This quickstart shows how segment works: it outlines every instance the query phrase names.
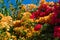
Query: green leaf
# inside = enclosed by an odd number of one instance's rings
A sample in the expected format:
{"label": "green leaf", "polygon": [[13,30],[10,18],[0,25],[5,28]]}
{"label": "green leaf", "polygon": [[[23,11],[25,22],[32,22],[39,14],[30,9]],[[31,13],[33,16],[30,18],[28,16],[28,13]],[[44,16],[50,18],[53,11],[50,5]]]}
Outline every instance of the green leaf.
{"label": "green leaf", "polygon": [[3,30],[0,30],[0,34],[4,33],[3,32]]}
{"label": "green leaf", "polygon": [[14,40],[11,38],[7,39],[10,40]]}
{"label": "green leaf", "polygon": [[2,29],[0,29],[0,34],[1,34],[7,30],[4,28]]}
{"label": "green leaf", "polygon": [[46,30],[46,28],[50,25],[46,23],[44,25],[43,23],[43,27],[42,30]]}
{"label": "green leaf", "polygon": [[38,33],[34,33],[35,38],[37,35],[38,37]]}
{"label": "green leaf", "polygon": [[59,40],[58,36],[57,38],[53,39],[55,40]]}
{"label": "green leaf", "polygon": [[26,34],[26,32],[22,30],[22,32],[21,32],[24,37]]}
{"label": "green leaf", "polygon": [[13,31],[13,27],[10,27],[9,31],[12,35]]}
{"label": "green leaf", "polygon": [[30,36],[29,38],[26,38],[26,40],[31,40]]}
{"label": "green leaf", "polygon": [[18,40],[22,40],[20,37]]}
{"label": "green leaf", "polygon": [[0,17],[0,21],[2,19],[1,15]]}

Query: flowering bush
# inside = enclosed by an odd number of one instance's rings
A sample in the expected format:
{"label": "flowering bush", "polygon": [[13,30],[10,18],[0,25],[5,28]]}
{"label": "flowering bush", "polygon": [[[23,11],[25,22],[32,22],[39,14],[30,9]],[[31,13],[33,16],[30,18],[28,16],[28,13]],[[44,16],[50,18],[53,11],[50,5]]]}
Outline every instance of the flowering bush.
{"label": "flowering bush", "polygon": [[10,9],[9,13],[5,7],[3,8],[5,9],[0,12],[0,40],[57,40],[55,39],[59,40],[60,38],[60,2],[56,3],[52,2],[46,2],[45,0],[41,0],[40,3],[40,4],[41,5],[37,6],[33,4],[23,5],[17,2],[17,6],[19,6],[17,8],[13,8],[11,4],[10,7],[9,11]]}

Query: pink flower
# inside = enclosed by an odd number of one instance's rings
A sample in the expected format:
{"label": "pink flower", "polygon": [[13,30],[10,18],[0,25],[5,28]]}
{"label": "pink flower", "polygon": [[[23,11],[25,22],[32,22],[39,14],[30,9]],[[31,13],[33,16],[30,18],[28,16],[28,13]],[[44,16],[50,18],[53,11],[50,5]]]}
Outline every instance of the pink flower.
{"label": "pink flower", "polygon": [[59,37],[60,39],[60,26],[55,26],[54,31],[54,37]]}
{"label": "pink flower", "polygon": [[37,24],[36,26],[35,24],[34,30],[37,31],[41,29],[42,27],[42,25],[41,24]]}

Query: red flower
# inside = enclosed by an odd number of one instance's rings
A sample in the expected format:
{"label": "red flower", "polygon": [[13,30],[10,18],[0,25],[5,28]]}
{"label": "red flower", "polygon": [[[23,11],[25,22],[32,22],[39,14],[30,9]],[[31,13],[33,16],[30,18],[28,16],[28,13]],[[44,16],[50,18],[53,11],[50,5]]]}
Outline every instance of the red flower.
{"label": "red flower", "polygon": [[[42,17],[45,16],[49,15],[49,13],[53,12],[52,8],[51,7],[47,7],[49,6],[45,4],[42,4],[38,9],[40,13],[40,17],[42,15]],[[44,13],[42,13],[42,12],[43,12]]]}
{"label": "red flower", "polygon": [[59,12],[60,10],[60,6],[55,5],[54,8],[54,12]]}
{"label": "red flower", "polygon": [[50,24],[53,24],[51,25],[58,23],[60,23],[60,18],[57,16],[59,16],[58,13],[54,13],[51,19]]}
{"label": "red flower", "polygon": [[35,17],[35,15],[33,14],[29,17],[32,19],[36,18]]}
{"label": "red flower", "polygon": [[52,16],[50,23],[50,24],[54,25],[52,24],[55,24],[56,16],[55,12]]}
{"label": "red flower", "polygon": [[46,16],[53,11],[51,7],[49,7],[45,4],[43,4],[38,8],[39,9],[31,14],[33,15],[34,13],[34,18],[38,18],[41,17]]}
{"label": "red flower", "polygon": [[54,13],[51,19],[51,22],[49,23],[53,24],[57,23],[55,24],[60,23],[60,6],[55,5],[54,8]]}
{"label": "red flower", "polygon": [[48,14],[53,12],[53,8],[50,7],[49,6],[45,12],[47,16]]}
{"label": "red flower", "polygon": [[59,0],[59,4],[60,4],[60,0]]}
{"label": "red flower", "polygon": [[37,24],[37,26],[36,24],[34,30],[37,31],[41,29],[42,27],[42,25],[41,24]]}
{"label": "red flower", "polygon": [[60,39],[60,26],[55,26],[54,31],[54,37],[59,37]]}
{"label": "red flower", "polygon": [[40,13],[38,9],[36,12],[32,12],[35,14],[35,18],[38,18],[39,17],[39,13]]}
{"label": "red flower", "polygon": [[41,17],[45,16],[45,12],[40,12],[39,16],[40,14],[40,18]]}
{"label": "red flower", "polygon": [[60,19],[56,19],[55,21],[56,23],[60,23]]}
{"label": "red flower", "polygon": [[34,12],[33,12],[31,16],[29,17],[32,19],[40,17],[39,16],[39,11],[38,10]]}
{"label": "red flower", "polygon": [[38,10],[42,10],[40,9],[45,10],[47,9],[47,5],[45,4],[41,4],[43,5],[39,6]]}

